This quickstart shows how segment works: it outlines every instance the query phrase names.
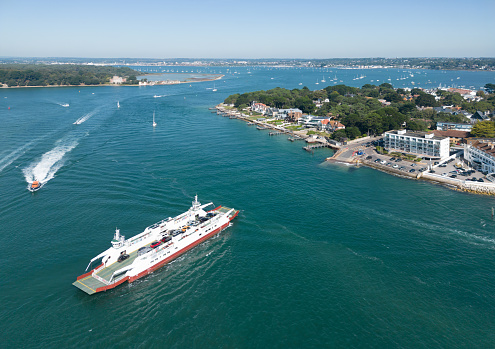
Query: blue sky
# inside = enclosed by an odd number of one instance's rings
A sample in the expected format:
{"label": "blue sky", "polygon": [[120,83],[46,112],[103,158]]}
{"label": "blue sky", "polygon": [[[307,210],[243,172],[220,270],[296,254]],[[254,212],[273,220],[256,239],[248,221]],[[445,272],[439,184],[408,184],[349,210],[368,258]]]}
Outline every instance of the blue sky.
{"label": "blue sky", "polygon": [[242,2],[221,0],[135,1],[94,0],[78,1],[28,1],[0,0],[0,56],[57,57],[234,58],[323,58],[346,57],[495,57],[495,27],[493,23],[495,11],[495,0],[480,0],[472,2],[453,0],[449,1],[423,0],[412,1],[366,0],[318,1],[314,0],[298,1],[288,0],[284,1],[256,0]]}

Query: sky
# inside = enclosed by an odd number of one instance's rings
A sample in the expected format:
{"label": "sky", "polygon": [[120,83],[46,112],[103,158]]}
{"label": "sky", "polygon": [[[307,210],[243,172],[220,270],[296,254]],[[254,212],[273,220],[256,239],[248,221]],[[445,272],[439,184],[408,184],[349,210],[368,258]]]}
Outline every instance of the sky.
{"label": "sky", "polygon": [[92,0],[36,1],[0,0],[0,56],[15,57],[160,58],[344,58],[369,57],[495,57],[495,27],[493,23],[495,11],[495,0],[479,0],[471,2],[463,0],[418,0],[414,1],[388,0],[303,0],[252,0],[243,2],[228,0],[142,0],[136,1]]}

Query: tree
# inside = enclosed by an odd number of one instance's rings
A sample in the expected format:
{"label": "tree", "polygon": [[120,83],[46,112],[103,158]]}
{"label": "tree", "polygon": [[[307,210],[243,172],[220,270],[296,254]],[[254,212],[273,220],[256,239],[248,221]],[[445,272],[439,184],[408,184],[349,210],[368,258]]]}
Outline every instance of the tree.
{"label": "tree", "polygon": [[476,137],[487,138],[491,138],[495,137],[495,126],[493,122],[489,121],[479,121],[473,125],[471,132],[470,132],[472,136]]}
{"label": "tree", "polygon": [[434,96],[431,96],[433,95],[423,93],[417,97],[415,101],[416,105],[426,107],[433,107],[437,105],[437,103]]}
{"label": "tree", "polygon": [[345,131],[346,130],[340,129],[336,131],[332,133],[333,134],[329,137],[332,139],[341,141],[347,138],[347,135]]}
{"label": "tree", "polygon": [[407,102],[405,103],[399,107],[399,112],[403,114],[407,114],[412,113],[415,111],[416,111],[416,106],[414,103],[410,102]]}
{"label": "tree", "polygon": [[347,136],[349,139],[353,139],[357,138],[361,136],[361,132],[360,131],[357,127],[353,126],[350,127],[345,129],[345,132]]}
{"label": "tree", "polygon": [[490,94],[495,93],[495,84],[491,83],[486,83],[484,87],[486,91]]}

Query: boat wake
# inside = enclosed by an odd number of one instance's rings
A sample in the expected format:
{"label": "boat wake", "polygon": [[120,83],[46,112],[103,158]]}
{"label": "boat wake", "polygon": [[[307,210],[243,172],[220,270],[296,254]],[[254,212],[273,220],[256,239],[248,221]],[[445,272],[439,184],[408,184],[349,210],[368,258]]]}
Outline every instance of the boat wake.
{"label": "boat wake", "polygon": [[152,97],[156,98],[160,98],[168,96],[166,95],[155,95]]}
{"label": "boat wake", "polygon": [[1,159],[0,160],[0,172],[2,172],[5,168],[11,164],[27,151],[35,142],[35,140],[33,140],[13,151],[12,152]]}
{"label": "boat wake", "polygon": [[63,107],[69,107],[69,103],[58,103],[57,101],[57,104]]}
{"label": "boat wake", "polygon": [[95,115],[98,110],[99,109],[96,109],[84,115],[75,121],[73,124],[78,125],[83,123],[89,119],[93,116]]}
{"label": "boat wake", "polygon": [[26,168],[23,171],[26,181],[30,186],[33,181],[39,181],[42,186],[54,177],[56,173],[64,164],[64,156],[78,145],[78,139],[73,139],[69,140],[65,139],[61,139],[56,143],[60,143],[56,147],[42,155],[40,160],[32,163]]}

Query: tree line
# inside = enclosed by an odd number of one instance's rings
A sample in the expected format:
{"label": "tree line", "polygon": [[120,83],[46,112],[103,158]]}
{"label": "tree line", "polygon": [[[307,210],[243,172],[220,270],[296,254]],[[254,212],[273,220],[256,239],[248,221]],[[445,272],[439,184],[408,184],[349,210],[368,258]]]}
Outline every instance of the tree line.
{"label": "tree line", "polygon": [[[460,94],[443,91],[439,92],[440,101],[436,100],[434,96],[426,93],[420,89],[413,89],[409,92],[402,89],[394,89],[390,83],[384,83],[378,86],[366,84],[360,88],[343,85],[329,86],[321,90],[310,91],[307,87],[289,90],[284,88],[278,88],[231,95],[224,100],[225,104],[232,104],[239,109],[246,108],[253,100],[277,108],[299,108],[303,113],[321,116],[332,116],[346,126],[346,134],[348,138],[354,138],[363,134],[380,134],[386,131],[405,127],[410,130],[416,131],[432,129],[436,127],[436,123],[442,121],[446,122],[469,123],[468,119],[462,114],[454,115],[444,112],[437,112],[431,108],[444,105],[457,106],[471,113],[479,111],[495,110],[495,94],[485,94],[479,90],[484,99],[478,102],[467,102]],[[321,107],[317,108],[314,101],[323,101]],[[389,105],[382,103],[384,99]]]}
{"label": "tree line", "polygon": [[31,64],[4,64],[0,66],[0,83],[10,86],[45,86],[68,85],[96,85],[109,83],[110,78],[115,75],[120,76],[127,77],[127,84],[137,84],[136,71],[126,67],[97,66],[75,65],[53,65]]}

